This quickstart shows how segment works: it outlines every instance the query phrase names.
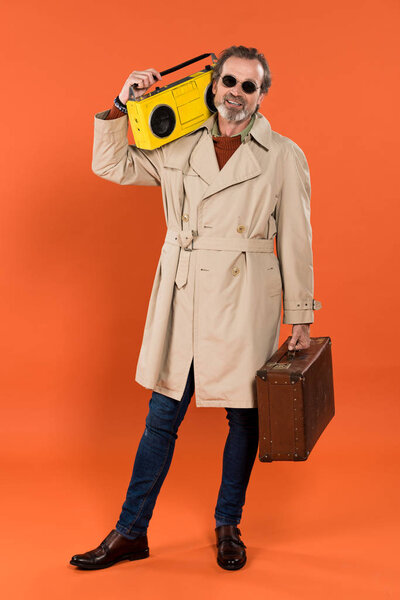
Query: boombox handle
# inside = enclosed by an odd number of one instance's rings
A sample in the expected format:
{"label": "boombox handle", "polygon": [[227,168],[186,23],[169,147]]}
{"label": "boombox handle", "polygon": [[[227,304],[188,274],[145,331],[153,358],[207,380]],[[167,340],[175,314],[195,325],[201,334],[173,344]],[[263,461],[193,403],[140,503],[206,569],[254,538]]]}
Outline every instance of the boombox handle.
{"label": "boombox handle", "polygon": [[[216,62],[217,58],[215,54],[213,53],[206,53],[194,58],[189,60],[174,67],[165,70],[159,73],[162,77],[163,76],[178,70],[193,63],[204,59],[210,56],[213,58],[213,62]],[[134,83],[132,87],[137,88],[139,84],[135,83]]]}

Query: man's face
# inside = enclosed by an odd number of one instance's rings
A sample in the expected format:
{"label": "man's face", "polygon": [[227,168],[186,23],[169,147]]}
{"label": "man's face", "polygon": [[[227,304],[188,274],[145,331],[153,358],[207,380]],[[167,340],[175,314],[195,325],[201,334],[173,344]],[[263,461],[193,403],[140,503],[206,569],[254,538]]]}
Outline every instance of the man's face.
{"label": "man's face", "polygon": [[[260,88],[264,74],[262,64],[256,59],[244,59],[234,56],[226,60],[223,65],[221,75],[217,82],[213,80],[212,89],[214,95],[214,103],[220,115],[227,121],[238,122],[246,120],[258,111],[259,106],[266,93],[260,93]],[[244,82],[246,80],[250,80],[254,82],[258,88],[253,94],[246,94],[243,90],[240,82]],[[232,75],[236,78],[237,82],[235,86],[229,88],[224,86],[221,78],[225,75]],[[232,105],[229,101],[236,103]]]}

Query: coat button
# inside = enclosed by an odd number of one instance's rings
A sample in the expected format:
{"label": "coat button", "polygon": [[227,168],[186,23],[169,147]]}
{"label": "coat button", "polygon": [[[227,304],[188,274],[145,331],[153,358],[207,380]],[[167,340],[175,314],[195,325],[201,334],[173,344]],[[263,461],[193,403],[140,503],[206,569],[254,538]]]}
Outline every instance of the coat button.
{"label": "coat button", "polygon": [[186,222],[189,220],[189,215],[187,214],[183,214],[182,216],[182,220]]}
{"label": "coat button", "polygon": [[237,228],[237,232],[241,233],[245,231],[245,229],[246,229],[244,225],[239,225]]}
{"label": "coat button", "polygon": [[240,271],[239,267],[235,266],[232,268],[232,272],[234,276],[238,275]]}

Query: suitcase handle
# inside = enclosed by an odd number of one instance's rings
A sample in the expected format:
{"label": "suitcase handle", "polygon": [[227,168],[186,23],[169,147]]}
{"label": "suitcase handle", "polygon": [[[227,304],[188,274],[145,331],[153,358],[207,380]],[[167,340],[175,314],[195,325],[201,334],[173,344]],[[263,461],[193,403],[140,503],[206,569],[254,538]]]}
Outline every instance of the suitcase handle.
{"label": "suitcase handle", "polygon": [[[293,360],[295,357],[296,349],[290,350],[288,348],[287,352],[287,356],[289,360]],[[286,341],[287,341],[287,345],[288,347],[291,337],[291,336],[289,336]]]}
{"label": "suitcase handle", "polygon": [[[163,76],[178,70],[195,62],[199,61],[208,57],[208,56],[212,56],[213,62],[217,62],[217,56],[213,53],[205,53],[178,65],[160,72],[160,75]],[[139,84],[138,83],[134,83],[132,87],[137,88]]]}
{"label": "suitcase handle", "polygon": [[272,364],[276,365],[279,364],[282,358],[287,355],[287,363],[280,363],[282,364],[286,364],[296,357],[295,356],[296,350],[291,350],[293,351],[288,350],[288,345],[291,338],[291,336],[289,336],[286,340],[276,352],[274,356],[275,356],[275,361],[274,363],[270,362],[267,364],[272,365]]}

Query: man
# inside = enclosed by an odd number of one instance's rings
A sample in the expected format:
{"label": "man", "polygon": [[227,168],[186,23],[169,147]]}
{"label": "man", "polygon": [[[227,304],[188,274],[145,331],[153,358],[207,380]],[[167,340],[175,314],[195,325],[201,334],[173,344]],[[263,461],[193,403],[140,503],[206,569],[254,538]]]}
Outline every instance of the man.
{"label": "man", "polygon": [[[271,84],[269,67],[263,55],[254,48],[232,46],[221,53],[213,71],[212,90],[217,111],[193,132],[155,150],[142,150],[127,143],[128,123],[125,106],[131,85],[137,82],[136,97],[143,94],[162,76],[154,69],[131,72],[111,110],[96,114],[92,169],[98,176],[123,185],[161,185],[167,231],[154,279],[135,378],[142,386],[152,390],[145,430],[140,441],[126,498],[117,525],[95,550],[71,557],[71,564],[87,569],[105,568],[123,559],[135,560],[149,556],[147,530],[159,491],[170,466],[179,426],[196,389],[196,406],[226,407],[229,430],[224,451],[222,480],[214,513],[218,563],[223,569],[237,570],[246,563],[246,552],[239,528],[246,491],[258,446],[258,414],[255,381],[256,372],[278,347],[282,290],[283,294],[283,322],[293,326],[289,348],[304,349],[310,346],[309,327],[319,303],[313,299],[313,275],[310,215],[310,183],[308,166],[304,153],[292,140],[273,131],[258,109]],[[147,226],[151,243],[151,223]],[[277,255],[273,252],[275,236]]]}

